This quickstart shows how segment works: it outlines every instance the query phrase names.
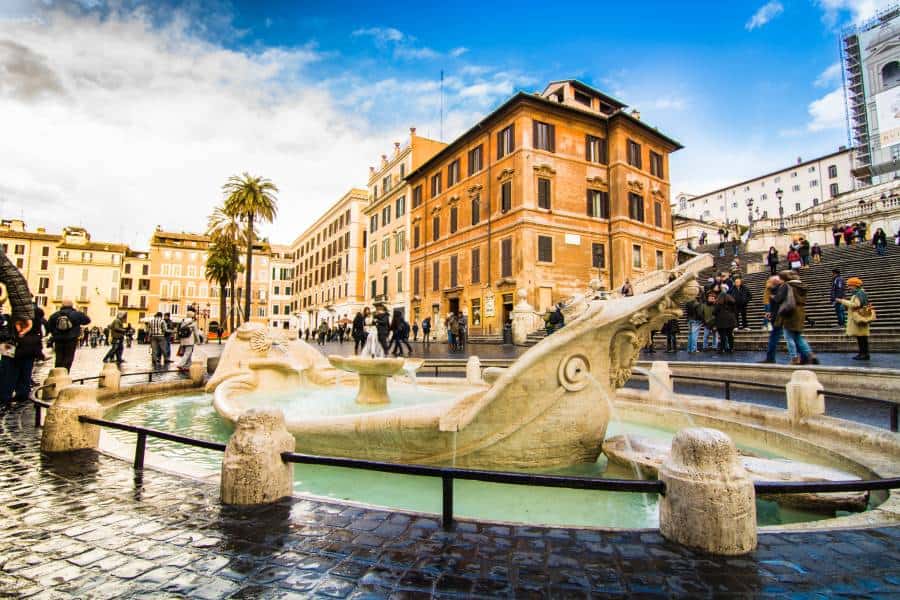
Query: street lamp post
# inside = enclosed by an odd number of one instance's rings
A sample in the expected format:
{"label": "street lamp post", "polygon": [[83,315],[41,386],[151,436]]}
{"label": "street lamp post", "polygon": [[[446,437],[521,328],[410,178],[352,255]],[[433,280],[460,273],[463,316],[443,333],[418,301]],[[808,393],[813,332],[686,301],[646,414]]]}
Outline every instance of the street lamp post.
{"label": "street lamp post", "polygon": [[752,226],[753,216],[753,208],[754,202],[753,198],[748,198],[746,202],[748,209],[748,230]]}
{"label": "street lamp post", "polygon": [[785,234],[786,230],[784,223],[784,211],[782,201],[783,195],[783,191],[780,187],[776,191],[776,196],[778,200],[778,206],[780,222],[779,229],[779,234]]}

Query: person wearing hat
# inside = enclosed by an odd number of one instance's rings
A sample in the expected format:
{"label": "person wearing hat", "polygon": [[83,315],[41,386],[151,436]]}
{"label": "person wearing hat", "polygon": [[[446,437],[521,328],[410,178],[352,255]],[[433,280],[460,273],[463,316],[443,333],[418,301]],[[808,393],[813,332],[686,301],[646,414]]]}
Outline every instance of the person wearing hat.
{"label": "person wearing hat", "polygon": [[176,365],[179,371],[185,371],[189,370],[193,350],[195,344],[198,340],[198,334],[194,311],[188,309],[186,318],[182,321],[177,330],[177,334],[179,339],[179,347],[178,354],[180,358]]}
{"label": "person wearing hat", "polygon": [[850,293],[850,299],[840,298],[836,301],[848,308],[848,317],[846,321],[846,335],[856,337],[859,353],[852,358],[856,360],[870,360],[869,349],[869,321],[862,319],[859,314],[861,308],[868,306],[869,302],[861,279],[857,277],[850,277],[846,283]]}

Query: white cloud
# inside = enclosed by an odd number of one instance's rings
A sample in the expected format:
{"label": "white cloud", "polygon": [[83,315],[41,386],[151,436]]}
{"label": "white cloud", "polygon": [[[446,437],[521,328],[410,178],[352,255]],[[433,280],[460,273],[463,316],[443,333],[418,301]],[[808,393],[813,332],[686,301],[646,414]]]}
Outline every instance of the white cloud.
{"label": "white cloud", "polygon": [[817,78],[813,84],[817,87],[827,87],[837,81],[841,81],[842,71],[841,63],[837,62],[826,68]]}
{"label": "white cloud", "polygon": [[841,128],[846,126],[846,121],[843,92],[842,88],[838,88],[821,98],[810,103],[808,110],[811,119],[806,128],[811,132],[817,132],[829,129]]}
{"label": "white cloud", "polygon": [[818,0],[818,3],[824,12],[823,18],[828,25],[833,26],[838,25],[842,13],[849,13],[851,21],[856,25],[872,17],[878,12],[887,8],[894,4],[897,0]]}
{"label": "white cloud", "polygon": [[772,0],[759,8],[745,25],[745,28],[750,31],[763,26],[782,13],[784,9],[783,5],[776,0]]}
{"label": "white cloud", "polygon": [[661,110],[666,110],[675,111],[682,110],[687,106],[687,102],[684,98],[674,96],[670,97],[660,97],[653,101],[651,106],[656,109]]}
{"label": "white cloud", "polygon": [[465,47],[456,47],[449,52],[449,56],[456,58],[459,57],[468,52],[469,49]]}
{"label": "white cloud", "polygon": [[365,36],[372,37],[377,43],[398,42],[402,41],[407,38],[402,32],[394,28],[375,27],[358,29],[352,32],[352,36]]}
{"label": "white cloud", "polygon": [[465,47],[456,47],[445,53],[435,50],[429,47],[417,44],[417,38],[392,27],[372,27],[358,29],[352,32],[353,37],[372,37],[377,48],[393,48],[393,57],[402,60],[432,60],[446,56],[450,58],[459,58],[469,50]]}

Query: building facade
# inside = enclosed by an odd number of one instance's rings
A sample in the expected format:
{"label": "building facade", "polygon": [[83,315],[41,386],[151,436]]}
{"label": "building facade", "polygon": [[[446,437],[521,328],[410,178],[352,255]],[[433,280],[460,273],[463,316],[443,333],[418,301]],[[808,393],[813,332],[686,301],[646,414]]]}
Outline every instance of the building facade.
{"label": "building facade", "polygon": [[149,316],[151,285],[151,268],[150,253],[146,251],[135,251],[128,249],[125,254],[120,287],[120,298],[119,309],[126,312],[128,320],[133,326]]}
{"label": "building facade", "polygon": [[273,244],[271,248],[270,263],[270,275],[268,321],[270,327],[281,329],[296,329],[298,325],[297,319],[292,313],[293,288],[294,270],[291,246]]}
{"label": "building facade", "polygon": [[89,233],[82,227],[65,227],[62,233],[62,238],[56,248],[56,261],[51,310],[58,309],[63,299],[71,299],[79,309],[86,312],[98,327],[102,327],[109,323],[118,310],[122,268],[127,249],[124,245],[92,241]]}
{"label": "building facade", "polygon": [[866,184],[888,182],[900,176],[900,4],[894,4],[878,14],[869,21],[843,31],[841,48],[844,73],[844,90],[848,105],[848,138],[855,151],[854,174]]}
{"label": "building facade", "polygon": [[330,326],[337,324],[341,318],[352,319],[355,314],[365,303],[364,281],[365,273],[365,250],[367,235],[363,211],[368,203],[367,190],[354,188],[349,191],[291,244],[294,270],[293,299],[292,309],[300,329],[313,329],[324,321]]}
{"label": "building facade", "polygon": [[650,270],[673,267],[674,249],[670,211],[668,155],[682,146],[641,121],[637,112],[625,113],[623,104],[578,81],[553,81],[541,94],[516,94],[408,176],[410,198],[412,318],[420,322],[428,315],[437,329],[451,310],[467,313],[471,335],[497,333],[509,319],[517,289],[525,288],[528,302],[541,311],[585,288],[590,278],[598,276],[613,288]]}
{"label": "building facade", "polygon": [[447,144],[416,135],[416,128],[411,128],[409,141],[403,145],[397,142],[392,156],[382,155],[378,168],[370,167],[368,187],[369,199],[364,211],[367,227],[366,268],[366,298],[369,303],[381,302],[408,315],[410,308],[409,255],[409,186],[404,178]]}
{"label": "building facade", "polygon": [[[839,195],[855,189],[855,179],[852,173],[852,151],[842,147],[836,152],[806,161],[798,159],[797,164],[700,195],[681,193],[676,196],[672,208],[673,214],[696,220],[745,225],[749,225],[751,221],[779,216],[779,204],[786,216],[808,209]],[[782,192],[779,202],[778,190]]]}
{"label": "building facade", "polygon": [[18,220],[2,220],[0,224],[0,246],[11,261],[23,274],[38,305],[45,309],[52,308],[51,299],[62,300],[54,297],[56,290],[54,286],[56,275],[56,249],[62,239],[61,235],[47,233],[45,229],[39,228],[33,232],[27,231],[24,221]]}

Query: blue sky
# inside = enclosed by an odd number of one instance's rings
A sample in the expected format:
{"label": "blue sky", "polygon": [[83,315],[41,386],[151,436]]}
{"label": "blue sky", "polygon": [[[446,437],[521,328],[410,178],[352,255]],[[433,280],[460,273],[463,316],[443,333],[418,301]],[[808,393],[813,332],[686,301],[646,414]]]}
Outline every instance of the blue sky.
{"label": "blue sky", "polygon": [[[838,62],[838,30],[889,4],[883,0],[818,0],[798,2],[485,3],[471,10],[457,3],[174,1],[143,3],[136,0],[5,0],[0,11],[0,103],[0,126],[26,140],[22,146],[0,150],[0,211],[6,216],[26,215],[31,224],[55,227],[77,218],[99,236],[144,245],[152,225],[199,230],[227,175],[244,169],[267,175],[281,186],[282,218],[267,231],[275,241],[290,242],[323,209],[353,185],[365,186],[368,168],[414,125],[423,135],[439,136],[439,72],[445,71],[445,140],[451,139],[517,90],[538,91],[550,80],[575,76],[640,110],[644,119],[686,146],[672,158],[673,192],[699,193],[794,161],[832,151],[846,142]],[[109,218],[125,200],[133,218]]]}

